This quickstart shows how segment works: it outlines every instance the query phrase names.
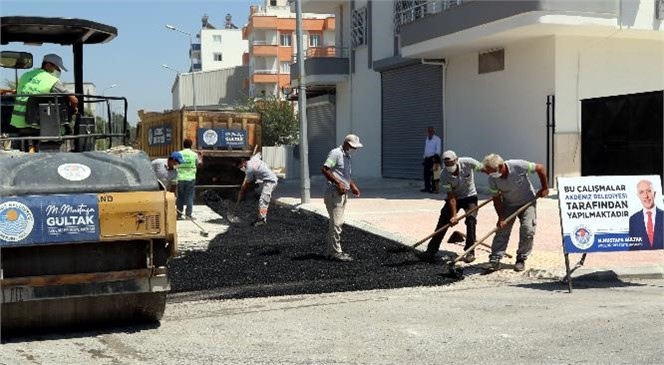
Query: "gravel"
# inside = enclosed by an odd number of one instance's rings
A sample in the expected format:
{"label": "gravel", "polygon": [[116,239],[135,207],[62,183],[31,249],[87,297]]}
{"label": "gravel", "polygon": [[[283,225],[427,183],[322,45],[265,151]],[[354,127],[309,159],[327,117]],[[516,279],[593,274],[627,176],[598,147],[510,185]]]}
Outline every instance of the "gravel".
{"label": "gravel", "polygon": [[[251,198],[241,203],[236,212],[242,222],[231,224],[227,232],[214,238],[206,251],[193,251],[183,252],[169,264],[173,293],[204,291],[213,291],[212,298],[224,299],[303,294],[309,294],[450,284],[453,280],[443,275],[443,266],[419,262],[402,244],[345,225],[342,235],[342,248],[355,259],[351,262],[336,262],[325,259],[325,241],[328,222],[327,218],[303,213],[298,210],[274,204],[270,208],[267,225],[256,227],[249,225],[256,218],[257,202]],[[236,202],[208,194],[204,198],[208,206],[225,218]]]}

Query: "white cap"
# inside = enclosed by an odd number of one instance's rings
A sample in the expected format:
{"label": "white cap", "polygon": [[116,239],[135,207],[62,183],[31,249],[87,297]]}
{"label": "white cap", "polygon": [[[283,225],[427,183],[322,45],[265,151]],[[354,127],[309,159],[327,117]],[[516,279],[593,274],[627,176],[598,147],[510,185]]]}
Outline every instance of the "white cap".
{"label": "white cap", "polygon": [[55,54],[48,54],[44,56],[43,62],[46,62],[51,63],[57,66],[62,70],[67,72],[68,71],[64,66],[61,57]]}
{"label": "white cap", "polygon": [[360,141],[359,137],[358,136],[353,134],[350,134],[346,136],[344,142],[347,142],[350,146],[354,148],[358,148],[363,147],[363,145]]}
{"label": "white cap", "polygon": [[455,152],[451,150],[447,150],[449,151],[445,151],[442,155],[442,159],[445,160],[453,160],[457,159],[457,156]]}

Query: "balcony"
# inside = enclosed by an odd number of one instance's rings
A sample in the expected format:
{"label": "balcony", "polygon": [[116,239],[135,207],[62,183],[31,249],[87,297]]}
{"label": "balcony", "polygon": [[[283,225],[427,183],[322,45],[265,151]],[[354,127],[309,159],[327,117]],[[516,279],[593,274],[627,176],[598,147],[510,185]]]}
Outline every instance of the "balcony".
{"label": "balcony", "polygon": [[266,41],[255,41],[251,43],[251,47],[250,52],[251,56],[260,57],[274,57],[278,56],[279,48],[278,44],[276,42]]}
{"label": "balcony", "polygon": [[[349,74],[349,54],[347,48],[333,47],[311,47],[306,50],[304,62],[305,74],[303,81],[304,85],[309,86],[316,85],[320,86],[329,85],[334,85],[346,81]],[[294,57],[290,76],[292,87],[298,87],[299,69],[296,56]]]}
{"label": "balcony", "polygon": [[607,36],[616,30],[621,3],[617,0],[594,0],[572,1],[544,0],[519,1],[453,0],[425,1],[396,8],[394,12],[395,31],[400,37],[403,57],[430,58],[439,58],[467,52],[479,51],[501,44],[532,38],[564,33],[570,35],[595,36]]}

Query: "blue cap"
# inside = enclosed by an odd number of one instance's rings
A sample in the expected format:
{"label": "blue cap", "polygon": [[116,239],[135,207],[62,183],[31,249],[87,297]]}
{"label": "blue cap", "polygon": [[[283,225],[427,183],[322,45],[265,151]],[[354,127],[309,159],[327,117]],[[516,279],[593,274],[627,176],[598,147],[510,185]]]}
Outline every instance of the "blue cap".
{"label": "blue cap", "polygon": [[180,164],[184,163],[184,159],[181,153],[179,152],[173,152],[172,154],[171,152],[170,158],[177,162],[179,164]]}

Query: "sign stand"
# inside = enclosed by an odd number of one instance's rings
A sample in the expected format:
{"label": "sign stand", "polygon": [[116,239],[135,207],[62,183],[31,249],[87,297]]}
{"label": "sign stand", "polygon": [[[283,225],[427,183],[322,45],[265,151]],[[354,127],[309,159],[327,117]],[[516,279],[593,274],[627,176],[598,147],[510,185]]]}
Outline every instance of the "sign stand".
{"label": "sign stand", "polygon": [[584,263],[586,258],[587,253],[583,253],[581,258],[574,268],[570,269],[569,253],[564,253],[565,262],[566,268],[566,276],[563,280],[563,283],[567,281],[568,287],[568,293],[572,293],[573,289],[572,288],[572,278],[571,276],[574,271],[583,266]]}

